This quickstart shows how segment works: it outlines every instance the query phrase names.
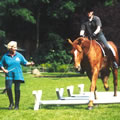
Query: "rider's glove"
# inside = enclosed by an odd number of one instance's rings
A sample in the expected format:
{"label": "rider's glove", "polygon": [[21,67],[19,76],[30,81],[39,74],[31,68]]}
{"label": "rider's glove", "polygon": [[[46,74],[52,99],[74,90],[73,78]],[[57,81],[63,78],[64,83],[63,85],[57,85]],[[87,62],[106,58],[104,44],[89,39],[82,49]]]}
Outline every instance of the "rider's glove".
{"label": "rider's glove", "polygon": [[96,35],[94,32],[93,34],[94,38]]}
{"label": "rider's glove", "polygon": [[92,40],[93,39],[97,36],[96,35],[94,32],[91,36]]}

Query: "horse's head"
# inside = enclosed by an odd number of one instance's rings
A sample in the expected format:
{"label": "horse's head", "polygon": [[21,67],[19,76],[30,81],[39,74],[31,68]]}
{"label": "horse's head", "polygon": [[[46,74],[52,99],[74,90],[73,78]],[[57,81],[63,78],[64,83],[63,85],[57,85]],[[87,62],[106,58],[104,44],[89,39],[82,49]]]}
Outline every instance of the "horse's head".
{"label": "horse's head", "polygon": [[79,70],[79,72],[81,68],[80,64],[83,58],[83,54],[82,43],[84,39],[85,38],[81,37],[78,38],[72,42],[69,38],[68,41],[72,46],[71,54],[72,53],[74,57],[74,62],[75,68]]}

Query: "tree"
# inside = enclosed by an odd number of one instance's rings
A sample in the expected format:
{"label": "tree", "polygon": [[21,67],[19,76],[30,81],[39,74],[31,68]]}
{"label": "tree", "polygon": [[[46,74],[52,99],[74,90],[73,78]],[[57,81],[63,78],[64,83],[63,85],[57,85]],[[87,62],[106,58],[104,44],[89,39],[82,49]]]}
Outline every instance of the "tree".
{"label": "tree", "polygon": [[[73,39],[79,36],[79,32],[81,23],[82,23],[83,15],[86,10],[87,7],[92,7],[96,10],[99,11],[98,15],[102,16],[104,26],[106,26],[108,22],[111,22],[112,25],[112,21],[107,21],[106,18],[113,19],[108,17],[110,17],[109,11],[110,13],[111,9],[114,11],[119,9],[117,8],[113,10],[112,7],[113,8],[115,8],[116,4],[120,3],[118,0],[78,0],[28,0],[0,0],[0,36],[3,36],[4,36],[4,43],[5,43],[9,42],[6,40],[14,40],[18,41],[18,45],[25,49],[26,49],[25,56],[29,58],[34,55],[41,57],[37,60],[40,62],[44,62],[52,53],[51,50],[55,50],[60,55],[58,56],[63,55],[62,50],[64,50],[68,51],[69,47],[69,46],[66,40],[69,36],[72,40]],[[107,35],[110,29],[106,27],[104,27]],[[109,12],[105,13],[104,9],[107,9]],[[118,20],[119,16],[116,15],[116,19]],[[117,31],[115,32],[118,32],[118,28],[117,30],[115,26],[114,27]],[[0,45],[4,46],[3,45],[3,41]],[[115,37],[115,33],[114,35],[111,37]],[[119,35],[117,35],[117,36],[119,40]],[[1,37],[0,38],[3,40],[3,38]],[[114,23],[115,25],[115,21],[114,19]],[[58,46],[59,44],[59,47],[55,47]],[[54,59],[57,60],[57,58]],[[117,14],[119,13],[118,11]],[[55,37],[50,37],[53,36]]]}

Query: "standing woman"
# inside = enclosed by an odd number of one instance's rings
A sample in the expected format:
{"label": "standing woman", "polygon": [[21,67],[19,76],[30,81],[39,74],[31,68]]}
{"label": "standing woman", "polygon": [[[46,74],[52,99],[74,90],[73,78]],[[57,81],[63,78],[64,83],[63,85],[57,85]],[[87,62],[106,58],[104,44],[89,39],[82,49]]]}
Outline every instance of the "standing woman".
{"label": "standing woman", "polygon": [[8,48],[8,52],[4,54],[0,62],[0,67],[3,71],[5,74],[5,79],[6,79],[5,83],[7,91],[7,93],[9,100],[10,104],[9,106],[9,110],[11,110],[12,109],[14,105],[12,91],[12,83],[16,84],[15,85],[15,89],[14,87],[15,93],[15,105],[14,109],[19,109],[20,93],[20,84],[23,83],[24,83],[24,81],[21,65],[27,66],[30,65],[34,65],[34,62],[28,62],[21,53],[17,52],[17,42],[15,41],[10,41],[7,45],[6,47]]}

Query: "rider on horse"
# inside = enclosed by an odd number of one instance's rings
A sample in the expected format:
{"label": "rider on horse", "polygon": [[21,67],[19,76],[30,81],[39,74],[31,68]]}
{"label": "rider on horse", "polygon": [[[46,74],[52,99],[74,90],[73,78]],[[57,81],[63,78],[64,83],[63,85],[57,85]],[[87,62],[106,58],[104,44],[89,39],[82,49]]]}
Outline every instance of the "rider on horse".
{"label": "rider on horse", "polygon": [[113,58],[113,66],[114,68],[118,68],[118,66],[117,62],[116,62],[114,57],[115,57],[113,53],[113,52],[109,46],[109,44],[108,44],[106,39],[103,33],[101,28],[102,26],[102,25],[101,21],[99,17],[94,15],[94,11],[92,9],[88,9],[90,10],[87,10],[87,14],[88,18],[87,22],[83,23],[81,26],[80,36],[83,37],[85,36],[85,31],[86,33],[86,34],[91,40],[91,38],[94,39],[98,39],[98,41],[102,42],[107,50],[108,52],[106,53],[108,53],[112,52],[113,56],[112,54]]}

